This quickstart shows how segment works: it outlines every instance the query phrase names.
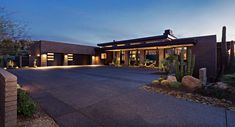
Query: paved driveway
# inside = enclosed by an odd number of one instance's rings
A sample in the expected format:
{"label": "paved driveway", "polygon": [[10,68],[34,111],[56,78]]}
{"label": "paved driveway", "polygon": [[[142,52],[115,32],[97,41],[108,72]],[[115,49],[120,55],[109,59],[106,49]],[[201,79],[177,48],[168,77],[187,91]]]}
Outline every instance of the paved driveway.
{"label": "paved driveway", "polygon": [[149,71],[141,69],[122,68],[100,67],[80,67],[76,68],[56,69],[27,69],[9,70],[18,76],[19,83],[30,90],[34,99],[53,117],[60,126],[65,127],[173,127],[177,126],[194,127],[218,127],[235,126],[235,113],[224,109],[176,99],[174,97],[162,95],[154,93],[148,93],[141,89],[141,86],[159,77],[153,74],[153,71]]}

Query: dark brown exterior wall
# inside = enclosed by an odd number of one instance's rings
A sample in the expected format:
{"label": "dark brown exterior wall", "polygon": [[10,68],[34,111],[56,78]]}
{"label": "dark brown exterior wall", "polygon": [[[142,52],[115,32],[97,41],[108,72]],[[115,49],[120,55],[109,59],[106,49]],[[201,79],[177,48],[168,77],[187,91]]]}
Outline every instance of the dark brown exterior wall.
{"label": "dark brown exterior wall", "polygon": [[55,53],[62,53],[69,54],[67,53],[78,54],[87,54],[91,55],[95,54],[95,50],[94,48],[96,47],[88,46],[81,45],[69,44],[57,42],[41,41],[41,53],[46,53],[50,52]]}
{"label": "dark brown exterior wall", "polygon": [[67,63],[70,65],[74,65],[77,63],[78,65],[91,64],[91,56],[94,55],[95,55],[95,47],[89,46],[79,45],[73,44],[69,44],[57,42],[43,41],[37,41],[39,42],[35,42],[30,48],[30,52],[31,56],[29,60],[29,66],[33,66],[33,60],[36,59],[37,59],[38,62],[36,63],[39,63],[37,66],[40,66],[40,61],[40,57],[37,56],[37,54],[52,53],[54,53],[55,54],[54,59],[55,57],[54,61],[49,61],[47,62],[48,66],[54,66],[63,65],[63,60],[64,54],[74,54],[74,60],[70,62]]}
{"label": "dark brown exterior wall", "polygon": [[91,64],[91,55],[81,54],[77,55],[76,54],[75,59],[79,60],[78,61],[78,64],[81,65],[87,65]]}
{"label": "dark brown exterior wall", "polygon": [[196,42],[195,46],[192,47],[192,51],[194,55],[195,53],[196,58],[195,59],[195,67],[194,74],[197,78],[199,74],[199,69],[204,67],[207,68],[207,76],[208,80],[213,80],[216,78],[217,72],[217,48],[216,35],[213,35],[211,36],[195,37]]}

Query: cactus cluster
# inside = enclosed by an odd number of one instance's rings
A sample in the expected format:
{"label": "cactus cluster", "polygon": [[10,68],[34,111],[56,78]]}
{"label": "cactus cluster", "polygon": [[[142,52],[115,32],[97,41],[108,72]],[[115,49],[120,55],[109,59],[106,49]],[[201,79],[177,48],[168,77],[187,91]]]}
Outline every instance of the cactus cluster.
{"label": "cactus cluster", "polygon": [[[185,65],[184,60],[184,53],[185,51],[183,47],[181,50],[180,56],[180,60],[179,61],[178,57],[176,57],[175,62],[175,67],[176,77],[178,81],[182,81],[180,80],[184,77],[182,76],[188,75],[192,75],[194,70],[195,62],[195,55],[193,55],[190,47],[188,47],[187,50],[187,62]],[[186,68],[185,66],[186,64]]]}

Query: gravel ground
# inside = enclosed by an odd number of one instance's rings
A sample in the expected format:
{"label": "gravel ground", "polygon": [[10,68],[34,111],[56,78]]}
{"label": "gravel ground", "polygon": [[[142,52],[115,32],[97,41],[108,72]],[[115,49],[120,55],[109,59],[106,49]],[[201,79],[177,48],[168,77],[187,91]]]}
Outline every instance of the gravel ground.
{"label": "gravel ground", "polygon": [[160,85],[145,85],[144,87],[143,85],[143,89],[149,92],[155,92],[161,94],[169,95],[171,96],[175,96],[176,98],[183,99],[188,101],[192,101],[197,103],[201,103],[203,104],[216,106],[221,107],[223,107],[229,110],[235,111],[235,102],[233,102],[223,99],[219,99],[211,97],[202,96],[198,94],[194,93],[185,92],[185,91],[176,90],[164,87],[163,87]]}
{"label": "gravel ground", "polygon": [[59,127],[52,118],[47,115],[40,107],[37,107],[37,111],[36,112],[33,116],[32,118],[28,118],[26,119],[27,118],[18,117],[17,127]]}

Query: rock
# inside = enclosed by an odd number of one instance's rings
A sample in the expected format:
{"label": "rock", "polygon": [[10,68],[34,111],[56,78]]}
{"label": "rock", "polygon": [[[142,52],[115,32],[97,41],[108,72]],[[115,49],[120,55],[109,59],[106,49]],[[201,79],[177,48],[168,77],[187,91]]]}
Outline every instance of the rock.
{"label": "rock", "polygon": [[197,89],[202,87],[202,82],[198,79],[191,76],[184,76],[182,79],[182,85],[189,89],[189,90],[193,91],[197,90]]}
{"label": "rock", "polygon": [[229,88],[227,84],[222,82],[216,82],[215,87],[220,89],[225,90]]}
{"label": "rock", "polygon": [[161,85],[167,86],[171,83],[167,80],[162,80],[161,83]]}
{"label": "rock", "polygon": [[168,74],[167,79],[169,82],[177,82],[177,80],[175,76],[169,75]]}
{"label": "rock", "polygon": [[150,68],[154,68],[156,66],[154,64],[150,64],[149,66]]}
{"label": "rock", "polygon": [[152,83],[154,85],[160,85],[162,83],[158,80],[153,80]]}

